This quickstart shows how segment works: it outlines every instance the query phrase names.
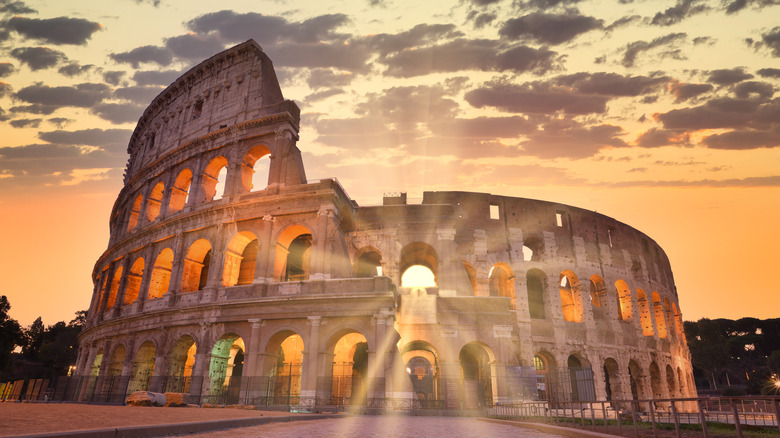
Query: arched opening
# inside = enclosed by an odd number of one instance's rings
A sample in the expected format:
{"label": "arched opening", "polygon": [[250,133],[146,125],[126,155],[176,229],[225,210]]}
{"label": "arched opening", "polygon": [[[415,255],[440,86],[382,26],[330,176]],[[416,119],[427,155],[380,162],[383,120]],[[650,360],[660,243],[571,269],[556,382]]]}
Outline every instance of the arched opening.
{"label": "arched opening", "polygon": [[145,341],[137,350],[133,360],[133,366],[132,377],[128,389],[129,393],[137,391],[145,391],[149,389],[151,381],[154,371],[156,355],[156,348],[153,342],[149,341]]}
{"label": "arched opening", "polygon": [[472,295],[476,296],[477,290],[477,281],[476,272],[472,265],[464,260],[462,262],[467,275],[471,289]]}
{"label": "arched opening", "polygon": [[491,296],[507,297],[510,298],[510,304],[512,310],[516,309],[515,287],[514,274],[510,266],[504,263],[498,263],[493,266],[489,272],[489,290]]}
{"label": "arched opening", "polygon": [[464,346],[459,353],[459,359],[461,370],[462,393],[463,406],[467,409],[477,409],[483,407],[488,407],[493,405],[493,385],[491,369],[491,360],[489,355],[485,348],[480,344],[473,342]]}
{"label": "arched opening", "polygon": [[536,371],[537,394],[538,400],[543,400],[552,401],[554,392],[552,389],[553,384],[552,379],[554,378],[555,360],[548,354],[540,352],[533,357],[533,365]]}
{"label": "arched opening", "polygon": [[309,229],[300,225],[295,225],[287,228],[281,233],[277,240],[274,270],[274,278],[280,281],[303,281],[309,279],[311,264],[311,258],[313,239],[312,235]]}
{"label": "arched opening", "polygon": [[674,314],[669,298],[664,298],[664,313],[665,319],[667,326],[667,330],[669,334],[673,334],[676,336],[677,334],[676,330],[672,331],[675,325]]}
{"label": "arched opening", "polygon": [[142,282],[144,266],[144,260],[142,257],[138,257],[132,265],[127,275],[127,280],[123,300],[123,304],[130,304],[136,301],[139,295],[141,283]]}
{"label": "arched opening", "polygon": [[601,320],[605,319],[605,314],[607,310],[606,306],[607,302],[606,297],[607,293],[604,281],[599,275],[593,275],[590,279],[590,299],[594,320]]}
{"label": "arched opening", "polygon": [[640,316],[640,321],[642,328],[644,336],[653,336],[654,332],[653,326],[650,313],[650,307],[646,296],[642,289],[637,289],[637,302],[639,310]]}
{"label": "arched opening", "polygon": [[94,358],[90,368],[90,376],[96,377],[99,375],[100,367],[102,363],[104,354],[103,349],[99,349]]}
{"label": "arched opening", "polygon": [[611,401],[615,399],[619,400],[623,399],[623,394],[620,385],[619,370],[619,366],[616,360],[612,358],[607,358],[604,363],[603,369],[604,373],[605,388],[607,401]]}
{"label": "arched opening", "polygon": [[129,214],[127,231],[128,233],[134,230],[137,225],[143,200],[143,196],[140,194],[136,196],[136,197],[133,203]]}
{"label": "arched opening", "polygon": [[667,388],[669,397],[675,397],[681,395],[676,394],[675,385],[675,379],[674,372],[671,366],[667,364],[665,371],[666,380],[667,384]]}
{"label": "arched opening", "polygon": [[205,239],[199,239],[190,246],[185,257],[182,277],[181,290],[182,293],[192,292],[202,289],[205,285],[207,281],[211,258],[211,245],[209,241]]}
{"label": "arched opening", "polygon": [[355,331],[344,335],[335,343],[332,367],[331,402],[336,405],[359,404],[365,401],[368,365],[368,345],[365,336]]}
{"label": "arched opening", "polygon": [[219,156],[211,160],[205,168],[202,177],[202,192],[204,197],[204,201],[208,202],[212,200],[221,199],[224,193],[225,183],[227,172],[227,166],[228,162],[226,158]]}
{"label": "arched opening", "polygon": [[[438,283],[438,258],[434,248],[423,242],[414,242],[407,245],[402,249],[399,267],[401,276],[401,283],[402,287],[435,287]],[[407,273],[411,268],[415,269],[407,275]],[[430,276],[432,275],[432,285]],[[421,268],[428,268],[426,270]]]}
{"label": "arched opening", "polygon": [[583,323],[583,313],[582,300],[579,282],[575,274],[571,271],[566,270],[560,274],[560,286],[561,308],[563,315],[564,321]]}
{"label": "arched opening", "polygon": [[593,376],[593,372],[589,364],[582,358],[574,355],[570,355],[567,360],[568,377],[570,381],[570,401],[590,401],[595,400],[595,389]]}
{"label": "arched opening", "polygon": [[100,284],[99,293],[99,297],[97,302],[95,306],[96,312],[100,312],[105,310],[103,306],[104,306],[103,301],[106,296],[108,285],[108,275],[107,271],[109,266],[105,266],[100,276],[101,280],[98,280]]}
{"label": "arched opening", "polygon": [[546,319],[547,315],[545,292],[547,285],[547,278],[543,271],[536,269],[531,269],[527,271],[526,280],[528,303],[530,319]]}
{"label": "arched opening", "polygon": [[667,327],[665,317],[665,313],[663,303],[660,298],[657,292],[652,292],[653,307],[656,324],[658,329],[659,338],[667,338]]}
{"label": "arched opening", "polygon": [[686,392],[684,382],[684,378],[683,373],[680,367],[677,367],[677,374],[679,393],[679,397],[684,397],[686,396]]}
{"label": "arched opening", "polygon": [[617,291],[618,303],[618,320],[631,321],[633,317],[631,298],[631,292],[627,285],[624,281],[619,279],[614,283]]}
{"label": "arched opening", "polygon": [[270,150],[266,147],[258,144],[248,151],[244,156],[242,161],[241,172],[242,185],[244,192],[262,190],[266,188],[268,184],[270,165]]}
{"label": "arched opening", "polygon": [[680,342],[684,343],[686,342],[684,334],[682,319],[681,313],[679,311],[675,303],[672,303],[673,315],[677,337]]}
{"label": "arched opening", "polygon": [[147,199],[147,203],[145,213],[147,218],[149,222],[153,222],[159,215],[161,208],[162,201],[164,189],[164,182],[159,182],[153,187],[152,191]]}
{"label": "arched opening", "polygon": [[405,365],[405,369],[411,380],[413,389],[421,406],[425,408],[436,407],[438,402],[444,399],[444,391],[441,383],[440,368],[440,363],[438,353],[435,348],[428,343],[423,341],[415,341],[406,345],[402,351],[402,360]]}
{"label": "arched opening", "polygon": [[355,276],[359,278],[364,278],[382,275],[382,257],[378,250],[371,248],[364,248],[359,251],[354,268]]}
{"label": "arched opening", "polygon": [[168,211],[170,213],[174,213],[182,210],[188,201],[190,187],[192,180],[192,171],[185,167],[177,176],[172,186]]}
{"label": "arched opening", "polygon": [[223,273],[223,286],[229,286],[251,284],[254,280],[255,269],[258,250],[258,241],[256,237],[252,232],[244,231],[235,235],[228,244],[225,253],[225,259]]}
{"label": "arched opening", "polygon": [[236,334],[228,334],[222,336],[215,344],[212,350],[209,371],[210,380],[208,393],[212,403],[219,402],[226,404],[234,404],[238,402],[243,371],[245,348],[243,339]]}
{"label": "arched opening", "polygon": [[640,367],[634,360],[630,360],[628,369],[630,386],[632,398],[633,400],[646,399],[642,383],[642,380],[644,377]]}
{"label": "arched opening", "polygon": [[266,356],[270,359],[275,359],[272,363],[267,360],[264,375],[269,377],[268,393],[271,405],[293,405],[299,402],[301,390],[304,342],[299,334],[286,330],[273,335],[266,348]]}
{"label": "arched opening", "polygon": [[192,373],[195,361],[195,356],[197,352],[197,348],[194,339],[186,334],[178,340],[172,349],[169,355],[169,375],[166,384],[165,392],[175,392],[186,393],[190,391],[191,387]]}
{"label": "arched opening", "polygon": [[155,261],[151,276],[149,287],[148,298],[151,299],[159,298],[168,292],[174,257],[173,251],[169,248],[164,248],[158,255]]}
{"label": "arched opening", "polygon": [[524,244],[522,249],[524,261],[531,261],[536,262],[540,261],[543,251],[543,244],[542,240],[535,236],[530,236],[525,239]]}
{"label": "arched opening", "polygon": [[654,399],[659,399],[663,398],[661,377],[659,368],[655,361],[652,361],[649,367],[650,380],[651,392],[652,392],[651,397]]}
{"label": "arched opening", "polygon": [[124,364],[126,354],[126,350],[123,344],[119,344],[114,350],[111,356],[108,366],[107,371],[107,375],[112,377],[117,376],[121,376]]}
{"label": "arched opening", "polygon": [[120,264],[116,269],[114,273],[109,291],[108,299],[107,303],[106,310],[111,309],[114,305],[116,301],[117,295],[123,272],[123,268]]}

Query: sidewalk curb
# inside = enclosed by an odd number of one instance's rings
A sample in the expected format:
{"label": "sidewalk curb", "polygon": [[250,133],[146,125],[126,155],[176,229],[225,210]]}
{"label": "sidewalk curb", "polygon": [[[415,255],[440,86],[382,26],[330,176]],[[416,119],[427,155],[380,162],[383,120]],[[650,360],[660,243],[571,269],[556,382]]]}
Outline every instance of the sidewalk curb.
{"label": "sidewalk curb", "polygon": [[225,429],[249,427],[271,423],[322,419],[345,418],[344,414],[313,414],[305,415],[247,418],[186,423],[180,423],[142,426],[80,430],[39,434],[19,435],[15,438],[133,438],[167,436],[200,433]]}
{"label": "sidewalk curb", "polygon": [[477,418],[481,421],[491,422],[538,430],[538,431],[574,438],[613,438],[620,435],[613,435],[600,432],[589,431],[578,429],[540,423],[516,421],[512,420],[505,420],[485,418]]}

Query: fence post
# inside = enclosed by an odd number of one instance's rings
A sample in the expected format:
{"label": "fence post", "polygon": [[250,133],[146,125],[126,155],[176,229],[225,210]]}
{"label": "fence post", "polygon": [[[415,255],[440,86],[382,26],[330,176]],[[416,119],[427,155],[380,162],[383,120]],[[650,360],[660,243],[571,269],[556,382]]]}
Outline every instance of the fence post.
{"label": "fence post", "polygon": [[701,399],[697,399],[697,404],[699,412],[700,422],[702,426],[702,430],[703,432],[704,438],[708,438],[708,433],[706,421],[706,415],[702,406],[702,402]]}
{"label": "fence post", "polygon": [[650,410],[650,416],[653,434],[654,437],[658,436],[657,435],[656,427],[655,414],[655,399],[651,400],[649,404]]}
{"label": "fence post", "polygon": [[780,430],[780,400],[771,400],[772,403],[774,408],[775,418],[775,423],[778,428],[779,432]]}
{"label": "fence post", "polygon": [[736,403],[735,404],[733,398],[731,401],[731,405],[732,409],[735,419],[735,425],[737,436],[740,438],[742,438],[742,430],[739,418],[739,414]]}
{"label": "fence post", "polygon": [[639,437],[639,433],[636,415],[636,412],[639,406],[637,401],[632,402],[632,417],[634,432],[636,437]]}
{"label": "fence post", "polygon": [[673,399],[671,402],[671,407],[672,413],[674,420],[676,437],[679,438],[681,437],[679,419],[678,412],[676,407],[676,403]]}

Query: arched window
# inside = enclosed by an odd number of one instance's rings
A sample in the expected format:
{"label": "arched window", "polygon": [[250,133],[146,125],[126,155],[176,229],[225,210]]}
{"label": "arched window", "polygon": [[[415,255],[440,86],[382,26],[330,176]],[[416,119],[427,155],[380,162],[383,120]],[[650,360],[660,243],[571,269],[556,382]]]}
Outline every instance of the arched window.
{"label": "arched window", "polygon": [[155,261],[151,276],[148,295],[149,300],[161,297],[168,292],[174,257],[173,251],[169,248],[165,248],[160,252]]}
{"label": "arched window", "polygon": [[202,177],[202,188],[204,199],[206,202],[217,199],[221,199],[224,193],[224,187],[228,162],[226,158],[219,156],[210,161],[204,170]]}
{"label": "arched window", "polygon": [[123,304],[131,304],[139,297],[140,287],[143,275],[144,265],[144,260],[142,257],[138,257],[134,262],[127,275],[127,281],[123,300]]}
{"label": "arched window", "polygon": [[213,396],[218,395],[223,396],[226,403],[231,404],[237,404],[239,399],[245,352],[245,345],[243,339],[233,334],[229,334],[221,337],[215,344],[211,353],[211,360],[209,366],[209,385],[208,394]]}
{"label": "arched window", "polygon": [[266,147],[262,145],[256,145],[244,155],[242,162],[241,173],[242,185],[244,192],[262,190],[266,188],[268,184],[270,165],[270,150]]}
{"label": "arched window", "polygon": [[530,236],[525,239],[522,251],[524,261],[540,261],[542,255],[543,249],[543,245],[542,240],[535,236]]}
{"label": "arched window", "polygon": [[[400,263],[401,283],[402,287],[435,287],[438,283],[438,257],[433,247],[423,242],[414,242],[407,245],[402,249]],[[408,274],[406,272],[412,268],[415,268]],[[429,281],[432,274],[432,283]],[[403,282],[406,278],[406,283]]]}
{"label": "arched window", "polygon": [[376,249],[371,248],[360,249],[354,269],[355,276],[359,278],[374,277],[372,276],[382,275],[382,266],[381,255]]}
{"label": "arched window", "polygon": [[498,263],[492,267],[489,273],[489,284],[490,296],[510,297],[511,308],[516,310],[514,273],[509,265],[502,263]]}
{"label": "arched window", "polygon": [[108,300],[106,310],[111,309],[115,304],[118,291],[122,276],[123,268],[120,264],[116,269],[114,273],[109,291]]}
{"label": "arched window", "polygon": [[169,370],[166,382],[165,392],[173,392],[186,393],[190,391],[190,386],[191,380],[189,379],[192,375],[197,349],[195,342],[192,337],[185,335],[180,338],[171,350],[168,357],[169,363]]}
{"label": "arched window", "polygon": [[294,225],[285,229],[278,237],[276,246],[274,268],[274,278],[280,281],[300,281],[309,279],[311,257],[313,238],[309,229],[300,225]]}
{"label": "arched window", "polygon": [[205,239],[199,239],[190,246],[185,257],[182,277],[181,290],[182,293],[191,292],[201,289],[206,283],[210,266],[211,254],[212,247],[209,241]]}
{"label": "arched window", "polygon": [[547,315],[545,293],[547,285],[546,276],[543,271],[536,269],[527,270],[526,279],[528,303],[530,318],[535,319],[546,319]]}
{"label": "arched window", "polygon": [[572,271],[565,271],[560,274],[560,286],[561,308],[564,320],[571,322],[583,322],[583,313],[581,293],[578,279]]}
{"label": "arched window", "polygon": [[665,319],[665,313],[663,304],[658,293],[654,291],[652,294],[654,315],[655,316],[656,324],[658,329],[658,333],[660,338],[667,338],[667,327]]}
{"label": "arched window", "polygon": [[640,317],[640,321],[642,328],[644,336],[653,336],[654,332],[652,321],[650,313],[650,305],[646,296],[642,289],[637,289],[637,301],[639,309]]}
{"label": "arched window", "polygon": [[359,404],[365,400],[368,368],[368,345],[365,336],[356,332],[350,332],[340,337],[333,348],[333,354],[331,392],[331,401],[336,405],[349,404]]}
{"label": "arched window", "polygon": [[179,173],[171,188],[171,192],[168,213],[174,213],[182,210],[187,203],[192,179],[192,173],[190,169],[186,168]]}
{"label": "arched window", "polygon": [[493,382],[491,370],[491,360],[488,352],[483,345],[473,342],[464,346],[459,353],[459,357],[464,395],[464,408],[471,409],[475,409],[484,406],[491,406],[493,402]]}
{"label": "arched window", "polygon": [[618,307],[618,319],[626,321],[631,321],[633,317],[631,297],[631,293],[626,283],[622,280],[617,280],[615,283],[615,287],[617,291]]}
{"label": "arched window", "polygon": [[223,286],[232,286],[242,284],[251,284],[254,280],[255,269],[258,249],[258,242],[256,236],[252,233],[247,231],[243,231],[234,236],[230,241],[225,252],[225,259],[223,273]]}
{"label": "arched window", "polygon": [[477,291],[477,282],[476,273],[474,269],[471,264],[464,260],[463,263],[471,289],[472,295],[476,295]]}
{"label": "arched window", "polygon": [[128,393],[139,391],[145,391],[149,389],[154,370],[156,355],[156,348],[153,342],[149,341],[145,341],[137,350],[133,358],[133,367],[131,376],[131,380],[128,386]]}
{"label": "arched window", "polygon": [[133,203],[129,214],[127,232],[133,231],[137,225],[142,204],[143,200],[143,196],[140,194],[136,196],[136,197]]}
{"label": "arched window", "polygon": [[596,274],[590,277],[590,300],[592,307],[593,316],[595,320],[603,320],[607,311],[607,302],[606,298],[607,292],[602,278]]}
{"label": "arched window", "polygon": [[163,182],[159,182],[154,187],[152,191],[147,199],[147,204],[145,212],[147,220],[150,222],[154,221],[159,215],[161,207],[164,189],[164,185]]}

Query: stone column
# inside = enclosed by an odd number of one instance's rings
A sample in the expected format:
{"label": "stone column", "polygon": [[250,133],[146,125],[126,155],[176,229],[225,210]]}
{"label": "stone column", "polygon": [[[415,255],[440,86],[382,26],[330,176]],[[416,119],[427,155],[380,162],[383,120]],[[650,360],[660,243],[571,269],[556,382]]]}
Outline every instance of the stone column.
{"label": "stone column", "polygon": [[259,375],[257,372],[259,356],[258,358],[260,344],[260,331],[262,320],[263,319],[256,318],[252,319],[247,319],[251,326],[249,340],[245,354],[244,369],[247,371],[242,375],[250,377],[255,377]]}
{"label": "stone column", "polygon": [[187,202],[183,210],[191,210],[198,204],[202,202],[202,198],[204,197],[202,183],[204,170],[201,165],[201,160],[199,159],[193,170],[193,175],[191,182]]}
{"label": "stone column", "polygon": [[167,305],[171,307],[175,306],[176,299],[181,289],[182,274],[184,268],[185,250],[183,247],[183,237],[181,233],[175,235],[172,251],[173,250],[174,254],[173,267],[169,283],[168,290],[164,295]]}
{"label": "stone column", "polygon": [[138,313],[143,309],[144,303],[148,300],[149,287],[154,266],[155,261],[154,258],[154,245],[149,245],[143,250],[144,264],[143,275],[140,287],[139,288],[139,294],[134,306],[133,313]]}
{"label": "stone column", "polygon": [[103,279],[101,282],[101,294],[100,300],[98,306],[98,311],[96,314],[97,321],[103,320],[105,316],[105,312],[110,292],[111,284],[115,270],[115,263],[111,262],[113,263],[109,263],[108,268],[103,274]]}
{"label": "stone column", "polygon": [[304,357],[303,376],[301,395],[302,398],[313,398],[318,396],[316,387],[319,368],[320,331],[320,327],[322,316],[307,316],[310,326],[309,340],[305,347]]}
{"label": "stone column", "polygon": [[122,277],[119,284],[114,306],[112,314],[112,317],[118,317],[121,313],[121,309],[123,306],[124,296],[127,285],[130,272],[129,272],[131,264],[130,265],[131,257],[128,253],[124,258],[122,264]]}
{"label": "stone column", "polygon": [[330,277],[326,272],[325,260],[328,249],[327,241],[328,239],[328,227],[329,217],[334,213],[322,207],[317,213],[316,241],[312,253],[310,271],[310,279],[315,280],[320,280]]}
{"label": "stone column", "polygon": [[150,386],[149,391],[154,392],[164,392],[163,382],[165,374],[165,370],[166,364],[165,356],[158,354],[155,358],[154,367]]}
{"label": "stone column", "polygon": [[272,240],[273,232],[273,226],[276,219],[270,215],[263,216],[263,230],[261,239],[258,242],[258,256],[256,261],[255,276],[255,283],[269,282],[274,281],[273,274],[273,263],[275,252],[275,244]]}

